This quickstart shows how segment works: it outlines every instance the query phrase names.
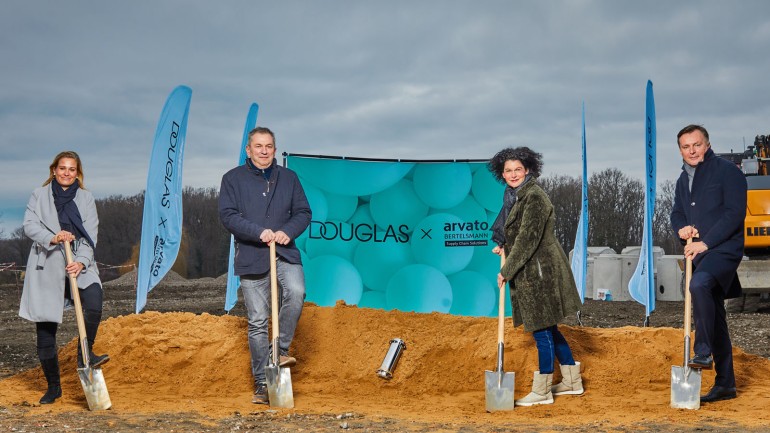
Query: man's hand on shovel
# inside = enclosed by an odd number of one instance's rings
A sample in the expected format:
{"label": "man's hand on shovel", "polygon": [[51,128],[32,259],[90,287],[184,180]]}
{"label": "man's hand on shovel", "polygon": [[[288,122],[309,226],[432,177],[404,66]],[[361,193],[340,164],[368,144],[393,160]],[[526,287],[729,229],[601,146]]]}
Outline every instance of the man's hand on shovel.
{"label": "man's hand on shovel", "polygon": [[679,237],[684,240],[689,241],[684,248],[684,254],[685,258],[694,259],[697,254],[707,251],[708,247],[703,241],[695,241],[695,239],[699,237],[699,231],[693,226],[685,226],[678,231]]}

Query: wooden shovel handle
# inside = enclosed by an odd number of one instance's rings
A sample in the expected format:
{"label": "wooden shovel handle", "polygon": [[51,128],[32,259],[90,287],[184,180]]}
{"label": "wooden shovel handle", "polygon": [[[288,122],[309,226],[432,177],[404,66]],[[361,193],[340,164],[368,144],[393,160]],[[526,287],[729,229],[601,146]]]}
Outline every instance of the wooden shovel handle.
{"label": "wooden shovel handle", "polygon": [[[83,362],[86,367],[90,367],[89,350],[82,306],[76,277],[75,277],[68,273],[68,276],[70,284],[70,292],[73,299],[75,313],[82,353]],[[68,265],[73,262],[71,246],[69,241],[64,242],[64,246],[66,263]]]}
{"label": "wooden shovel handle", "polygon": [[[685,267],[685,280],[684,301],[685,305],[684,320],[684,336],[687,337],[691,334],[691,321],[692,311],[691,300],[690,285],[692,277],[692,259],[687,257],[686,256]],[[687,246],[693,242],[691,238],[687,240]]]}
{"label": "wooden shovel handle", "polygon": [[272,339],[273,344],[272,359],[274,364],[278,366],[279,352],[278,341],[280,336],[279,329],[279,315],[278,296],[277,273],[276,256],[275,241],[269,242],[270,262],[270,274],[271,296]]}
{"label": "wooden shovel handle", "polygon": [[[503,343],[504,339],[504,315],[505,303],[504,299],[505,289],[505,282],[499,286],[499,296],[498,319],[498,344]],[[506,259],[504,250],[500,256],[501,260],[500,264],[501,270],[505,263]]]}

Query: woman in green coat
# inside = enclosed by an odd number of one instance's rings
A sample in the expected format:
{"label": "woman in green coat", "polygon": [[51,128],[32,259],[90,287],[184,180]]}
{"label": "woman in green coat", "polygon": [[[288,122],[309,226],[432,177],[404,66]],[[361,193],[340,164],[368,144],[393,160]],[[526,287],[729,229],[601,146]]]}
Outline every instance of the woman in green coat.
{"label": "woman in green coat", "polygon": [[[493,240],[499,244],[492,251],[496,254],[506,253],[506,260],[497,279],[499,286],[509,281],[513,316],[515,327],[523,323],[525,331],[532,332],[538,349],[539,370],[534,373],[532,392],[522,399],[516,401],[516,405],[525,406],[553,403],[553,395],[578,395],[583,393],[580,364],[574,360],[569,345],[556,325],[565,317],[578,311],[581,304],[572,273],[566,256],[554,233],[555,217],[553,205],[546,194],[536,181],[542,170],[542,155],[526,147],[502,149],[489,161],[488,168],[499,181],[506,184],[502,209],[493,226]],[[559,362],[563,382],[552,386],[555,359]]]}

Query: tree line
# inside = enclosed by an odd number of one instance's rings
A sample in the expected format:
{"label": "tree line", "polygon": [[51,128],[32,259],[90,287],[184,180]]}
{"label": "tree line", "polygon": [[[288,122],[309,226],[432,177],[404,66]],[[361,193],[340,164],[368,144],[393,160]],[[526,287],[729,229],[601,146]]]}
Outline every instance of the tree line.
{"label": "tree line", "polygon": [[[215,277],[225,273],[227,269],[230,236],[219,221],[218,212],[218,190],[214,188],[199,188],[185,187],[182,194],[183,206],[183,229],[178,258],[171,269],[188,278]],[[134,269],[138,261],[144,200],[144,192],[130,196],[116,195],[96,200],[96,206],[99,219],[99,230],[95,258],[100,264],[100,275],[105,282]],[[17,267],[25,267],[32,242],[24,233],[23,227],[18,227],[5,239],[0,240],[0,263],[16,263]],[[0,272],[0,277],[6,282],[13,277],[6,272]]]}
{"label": "tree line", "polygon": [[[588,246],[607,246],[619,253],[627,246],[640,246],[642,241],[644,214],[645,185],[641,181],[631,178],[616,168],[610,168],[594,174],[588,179],[589,220]],[[553,202],[556,218],[556,236],[567,253],[573,248],[581,211],[581,178],[575,177],[554,175],[537,180]],[[651,229],[653,241],[653,245],[662,247],[666,254],[682,254],[682,246],[672,231],[670,224],[670,216],[673,206],[675,190],[675,182],[668,180],[656,187],[656,200]]]}
{"label": "tree line", "polygon": [[[626,246],[641,245],[644,213],[644,185],[639,180],[632,179],[617,169],[611,168],[592,175],[589,180],[589,246],[607,246],[619,253]],[[183,236],[178,257],[172,269],[186,278],[216,277],[227,272],[230,236],[218,218],[218,190],[214,188],[199,188],[185,187],[183,191]],[[105,282],[131,270],[138,261],[143,205],[143,193],[130,196],[117,195],[95,200],[100,222],[95,259],[102,264],[100,271]],[[573,247],[581,210],[581,178],[561,175],[552,175],[538,180],[553,202],[556,216],[556,235],[567,254]],[[666,254],[679,254],[683,249],[670,228],[669,217],[674,199],[674,182],[667,181],[658,186],[652,232],[654,245],[662,247]],[[19,267],[25,266],[32,242],[19,227],[7,237],[0,240],[0,264],[13,262]],[[9,272],[0,272],[0,279],[5,282],[14,278]]]}

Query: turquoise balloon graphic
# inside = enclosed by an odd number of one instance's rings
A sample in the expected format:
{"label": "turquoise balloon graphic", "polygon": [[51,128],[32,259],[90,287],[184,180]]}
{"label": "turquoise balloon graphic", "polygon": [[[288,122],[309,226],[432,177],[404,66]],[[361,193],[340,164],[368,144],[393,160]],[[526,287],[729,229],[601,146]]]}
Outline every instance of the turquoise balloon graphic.
{"label": "turquoise balloon graphic", "polygon": [[490,282],[495,282],[497,274],[500,269],[500,257],[497,255],[492,253],[491,251],[496,245],[495,243],[490,241],[489,245],[485,246],[479,246],[473,247],[474,251],[473,258],[466,268],[468,270],[472,270],[480,273],[489,278]]}
{"label": "turquoise balloon graphic", "polygon": [[433,267],[421,264],[414,264],[401,269],[389,281],[385,292],[386,306],[390,309],[397,309],[403,311],[410,311],[427,313],[435,311],[445,313],[449,312],[452,304],[452,288],[448,280],[441,271]]}
{"label": "turquoise balloon graphic", "polygon": [[[443,213],[438,213],[425,218],[418,223],[412,235],[412,251],[416,262],[432,266],[447,275],[457,272],[465,268],[470,262],[474,252],[472,247],[464,246],[445,246],[445,241],[458,241],[466,239],[445,238],[446,235],[452,236],[468,232],[456,229],[459,225],[464,225],[464,221],[454,215]],[[447,224],[456,227],[450,231],[444,231]]]}
{"label": "turquoise balloon graphic", "polygon": [[[466,270],[473,271],[484,277],[494,289],[495,293],[495,303],[494,310],[488,315],[493,316],[497,316],[497,296],[499,295],[497,287],[497,275],[500,271],[501,264],[500,261],[500,256],[496,255],[491,252],[492,248],[496,245],[490,241],[489,246],[483,247],[474,247],[474,256]],[[505,313],[510,317],[511,311],[510,299],[507,286],[506,285],[505,303],[506,301]]]}
{"label": "turquoise balloon graphic", "polygon": [[[295,240],[305,266],[307,301],[330,307],[340,300],[363,307],[425,312],[435,311],[466,315],[495,315],[497,299],[496,278],[500,261],[490,251],[493,246],[446,246],[445,241],[491,241],[491,232],[484,233],[483,224],[489,229],[502,203],[503,185],[496,182],[484,163],[414,163],[359,161],[288,156],[289,167],[298,173],[313,212],[312,225]],[[506,294],[506,310],[510,315],[510,302]],[[446,224],[450,224],[450,231],[444,231]]]}
{"label": "turquoise balloon graphic", "polygon": [[306,300],[315,303],[320,306],[334,306],[337,300],[342,300],[349,304],[358,304],[362,295],[363,289],[362,281],[358,272],[350,262],[335,256],[326,255],[312,259],[305,265],[306,287]]}
{"label": "turquoise balloon graphic", "polygon": [[411,251],[411,246],[407,243],[391,242],[372,242],[362,243],[356,250],[354,254],[353,263],[359,271],[362,277],[365,286],[375,291],[385,292],[390,277],[400,269],[406,266],[414,263]]}
{"label": "turquoise balloon graphic", "polygon": [[415,191],[422,201],[433,208],[444,209],[456,206],[467,196],[470,190],[472,178],[468,164],[462,163],[428,163],[415,166],[413,179]]}
{"label": "turquoise balloon graphic", "polygon": [[[458,217],[463,221],[468,222],[473,222],[477,221],[482,222],[487,222],[487,214],[484,208],[471,196],[467,196],[456,206],[444,210],[430,213],[440,213],[442,212],[452,214]],[[491,224],[487,223],[487,227],[491,230]]]}
{"label": "turquoise balloon graphic", "polygon": [[479,170],[487,170],[487,162],[470,162],[472,163],[468,163],[468,165],[472,173],[474,173]]}
{"label": "turquoise balloon graphic", "polygon": [[324,222],[312,221],[309,228],[310,235],[305,242],[305,251],[309,257],[314,258],[326,255],[332,255],[341,257],[349,261],[353,260],[353,251],[359,242],[354,242],[354,232],[355,228],[351,223],[336,221],[328,221]]}
{"label": "turquoise balloon graphic", "polygon": [[363,224],[367,224],[372,226],[375,224],[374,220],[371,215],[369,208],[370,208],[369,204],[363,204],[357,208],[353,214],[349,219],[348,222],[357,225]]}
{"label": "turquoise balloon graphic", "polygon": [[495,297],[497,293],[494,285],[483,275],[477,272],[471,271],[462,271],[447,277],[452,287],[453,297],[452,306],[449,313],[453,314],[471,316],[488,316],[494,309],[496,302]]}
{"label": "turquoise balloon graphic", "polygon": [[327,219],[330,220],[347,221],[356,210],[358,203],[358,197],[356,196],[342,195],[330,193],[325,194],[328,206],[328,210]]}
{"label": "turquoise balloon graphic", "polygon": [[412,182],[407,180],[401,180],[393,186],[382,192],[372,195],[370,202],[370,212],[376,224],[384,229],[388,227],[392,227],[397,231],[400,226],[405,225],[408,227],[407,231],[411,231],[416,224],[427,215],[429,209],[427,205],[422,202],[414,189]]}
{"label": "turquoise balloon graphic", "polygon": [[499,213],[502,207],[502,195],[501,198],[500,206],[501,207],[496,210],[487,210],[487,220],[491,231],[491,228]]}
{"label": "turquoise balloon graphic", "polygon": [[312,219],[315,221],[326,221],[327,219],[329,209],[327,200],[323,192],[306,181],[305,179],[301,178],[301,182],[312,212]]}
{"label": "turquoise balloon graphic", "polygon": [[504,186],[495,179],[491,172],[479,169],[473,174],[473,178],[471,190],[477,202],[488,210],[494,211],[498,211],[502,205]]}
{"label": "turquoise balloon graphic", "polygon": [[326,192],[343,195],[359,196],[372,194],[387,189],[400,180],[414,167],[415,163],[355,161],[340,159],[308,158],[288,156],[288,167],[298,173],[316,173],[321,175],[303,178],[302,185],[310,184]]}
{"label": "turquoise balloon graphic", "polygon": [[386,309],[386,301],[384,292],[376,291],[364,291],[358,304],[359,307],[362,307],[378,309]]}
{"label": "turquoise balloon graphic", "polygon": [[309,231],[307,228],[302,234],[294,240],[296,245],[298,249],[303,250],[305,249],[305,244],[308,238]]}

